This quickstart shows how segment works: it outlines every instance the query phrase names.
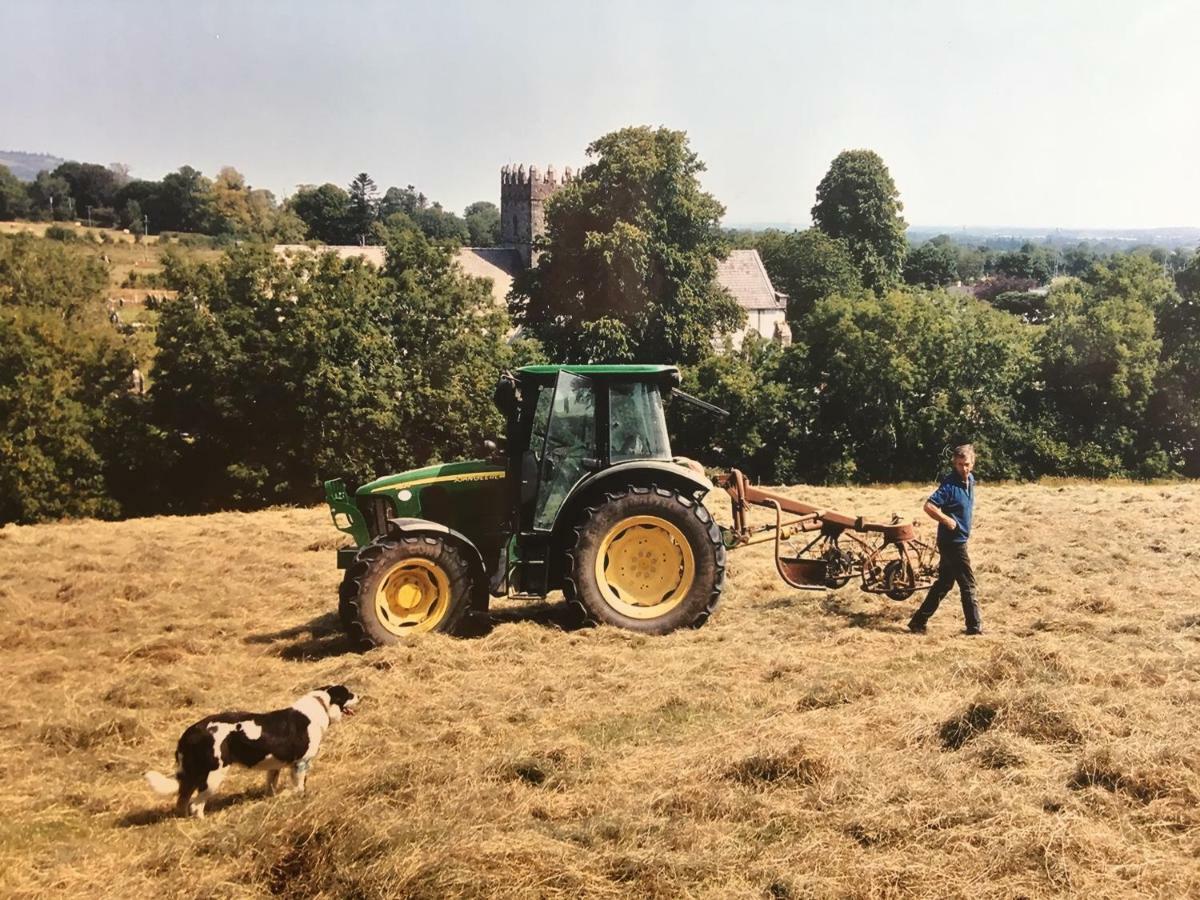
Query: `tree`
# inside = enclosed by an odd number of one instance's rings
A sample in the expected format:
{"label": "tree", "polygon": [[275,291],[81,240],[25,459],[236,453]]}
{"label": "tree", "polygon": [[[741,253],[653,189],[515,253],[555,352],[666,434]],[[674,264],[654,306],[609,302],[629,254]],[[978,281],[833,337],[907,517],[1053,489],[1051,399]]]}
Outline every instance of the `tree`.
{"label": "tree", "polygon": [[818,229],[808,229],[777,237],[769,233],[759,247],[763,262],[776,288],[788,296],[787,319],[795,334],[802,327],[803,321],[818,300],[834,295],[856,295],[863,290],[861,279],[844,241],[830,237]]}
{"label": "tree", "polygon": [[365,243],[367,237],[371,232],[371,227],[376,220],[378,204],[376,183],[364,172],[357,175],[348,187],[349,205],[348,213],[350,226],[358,242]]}
{"label": "tree", "polygon": [[1062,259],[1063,271],[1068,275],[1075,277],[1081,277],[1088,273],[1099,258],[1087,242],[1080,242],[1073,247],[1069,248],[1062,253]]}
{"label": "tree", "polygon": [[435,202],[430,206],[416,211],[411,218],[425,235],[434,240],[448,240],[460,245],[468,243],[470,235],[467,223],[455,214],[442,208],[440,204]]}
{"label": "tree", "polygon": [[1024,409],[1037,373],[1031,333],[1018,322],[971,298],[939,292],[923,293],[893,291],[883,296],[833,297],[819,302],[808,320],[805,361],[788,380],[789,393],[810,393],[814,407],[803,434],[788,442],[789,449],[808,462],[804,477],[825,481],[871,481],[926,480],[934,475],[930,458],[949,443],[970,439],[981,445],[992,477],[1015,477],[1028,471]]}
{"label": "tree", "polygon": [[955,249],[958,280],[965,284],[971,284],[983,277],[986,265],[987,247],[969,247],[955,244]]}
{"label": "tree", "polygon": [[0,165],[0,220],[11,220],[28,216],[30,211],[30,201],[25,185],[11,173],[7,167]]}
{"label": "tree", "polygon": [[77,215],[86,215],[88,208],[112,208],[120,184],[115,173],[103,166],[91,163],[65,162],[53,171],[53,175],[67,181]]}
{"label": "tree", "polygon": [[745,319],[738,305],[715,281],[717,262],[728,250],[718,225],[724,209],[716,199],[701,190],[698,179],[705,166],[689,147],[685,132],[632,126],[606,135],[591,143],[586,152],[593,160],[578,177],[554,194],[547,203],[547,231],[538,265],[516,279],[511,307],[514,319],[541,340],[552,358],[575,362],[595,361],[692,362],[710,354],[714,335],[731,331]]}
{"label": "tree", "polygon": [[302,186],[286,204],[305,224],[310,238],[332,246],[351,243],[350,204],[349,194],[337,185],[327,183],[318,187]]}
{"label": "tree", "polygon": [[1200,477],[1200,384],[1195,373],[1200,372],[1200,256],[1192,255],[1190,264],[1175,276],[1179,291],[1159,305],[1156,318],[1156,332],[1163,342],[1152,406],[1152,416],[1172,459],[1184,474],[1190,477]]}
{"label": "tree", "polygon": [[92,257],[23,235],[0,237],[0,460],[0,523],[29,522],[69,515],[111,516],[119,512],[105,478],[104,432],[114,419],[115,409],[125,395],[132,363],[119,338],[104,319],[100,295],[108,279],[102,266]]}
{"label": "tree", "polygon": [[515,361],[505,338],[510,326],[505,313],[494,305],[486,282],[463,275],[447,250],[410,227],[388,233],[388,263],[382,272],[360,260],[341,260],[334,254],[303,254],[285,261],[265,247],[235,247],[216,263],[191,264],[177,257],[168,264],[169,279],[180,295],[162,306],[155,382],[151,390],[154,426],[162,433],[159,457],[168,462],[164,491],[178,511],[315,501],[323,479],[342,474],[361,482],[377,474],[477,453],[480,438],[497,434],[501,422],[489,399],[497,373]]}
{"label": "tree", "polygon": [[156,231],[207,232],[212,226],[210,204],[214,184],[198,170],[186,165],[163,177],[155,206],[149,213],[154,220]]}
{"label": "tree", "polygon": [[38,173],[33,183],[27,187],[33,211],[41,217],[51,218],[57,221],[67,220],[71,215],[71,191],[69,183],[64,179],[47,171],[43,171]]}
{"label": "tree", "polygon": [[905,220],[900,215],[903,209],[896,186],[882,159],[871,150],[853,150],[840,152],[818,186],[812,214],[814,224],[831,237],[844,239],[867,287],[880,293],[899,282],[907,248]]}
{"label": "tree", "polygon": [[272,192],[264,189],[252,189],[246,182],[242,174],[232,167],[225,167],[220,170],[209,194],[208,208],[213,233],[237,238],[273,242],[282,234],[286,238],[299,237],[299,227],[289,215],[281,218]]}
{"label": "tree", "polygon": [[948,286],[958,280],[958,257],[954,247],[947,242],[937,242],[931,240],[908,252],[903,271],[905,283],[931,288]]}
{"label": "tree", "polygon": [[389,187],[385,193],[379,205],[379,218],[384,221],[397,213],[402,213],[411,217],[419,210],[424,209],[428,204],[427,196],[417,191],[413,185],[409,185],[405,188]]}
{"label": "tree", "polygon": [[1058,267],[1057,253],[1050,247],[1038,246],[1026,241],[1018,251],[1003,253],[994,262],[993,271],[998,274],[1014,278],[1030,279],[1037,284],[1045,284],[1050,281]]}
{"label": "tree", "polygon": [[500,222],[500,213],[495,204],[485,201],[479,201],[471,204],[465,209],[463,217],[467,226],[470,246],[479,247],[491,247],[499,243],[501,231]]}
{"label": "tree", "polygon": [[1063,447],[1063,465],[1066,473],[1093,476],[1120,474],[1162,474],[1166,465],[1146,416],[1156,380],[1162,342],[1155,332],[1155,310],[1172,301],[1173,292],[1161,267],[1144,257],[1122,256],[1094,268],[1088,282],[1073,282],[1052,288],[1048,302],[1051,318],[1039,345],[1047,401]]}

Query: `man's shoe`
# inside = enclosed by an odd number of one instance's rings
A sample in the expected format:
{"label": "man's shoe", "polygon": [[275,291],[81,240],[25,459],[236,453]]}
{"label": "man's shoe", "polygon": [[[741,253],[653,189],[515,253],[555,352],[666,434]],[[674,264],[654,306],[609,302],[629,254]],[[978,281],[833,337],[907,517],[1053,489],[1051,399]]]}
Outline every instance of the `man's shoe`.
{"label": "man's shoe", "polygon": [[927,630],[925,623],[914,620],[910,620],[907,627],[910,632],[916,634],[925,634]]}
{"label": "man's shoe", "polygon": [[970,627],[966,628],[964,634],[970,636],[977,635],[981,635],[984,633],[980,625],[975,627]]}

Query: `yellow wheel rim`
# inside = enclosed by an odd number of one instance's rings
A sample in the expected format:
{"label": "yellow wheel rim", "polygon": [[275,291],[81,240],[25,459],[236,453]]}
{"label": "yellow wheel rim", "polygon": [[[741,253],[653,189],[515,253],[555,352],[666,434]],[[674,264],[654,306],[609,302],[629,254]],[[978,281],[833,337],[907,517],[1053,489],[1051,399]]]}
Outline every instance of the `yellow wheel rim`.
{"label": "yellow wheel rim", "polygon": [[680,604],[691,589],[695,576],[695,559],[692,548],[679,528],[664,519],[653,516],[635,516],[619,521],[601,540],[595,563],[596,582],[605,601],[616,611],[630,618],[651,619],[661,617]]}
{"label": "yellow wheel rim", "polygon": [[429,631],[435,628],[448,612],[451,595],[449,578],[441,567],[429,560],[421,558],[409,558],[395,565],[383,576],[375,593],[375,608],[379,622],[388,631],[398,635],[408,633]]}

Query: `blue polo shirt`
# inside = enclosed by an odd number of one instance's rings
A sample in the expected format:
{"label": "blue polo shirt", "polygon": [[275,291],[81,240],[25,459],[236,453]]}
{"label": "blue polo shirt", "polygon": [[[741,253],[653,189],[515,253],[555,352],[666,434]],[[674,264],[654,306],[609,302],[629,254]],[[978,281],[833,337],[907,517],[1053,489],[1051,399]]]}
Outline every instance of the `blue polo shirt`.
{"label": "blue polo shirt", "polygon": [[957,524],[957,528],[952,531],[940,522],[938,528],[938,543],[966,543],[970,535],[973,511],[975,479],[972,473],[968,475],[965,485],[957,473],[953,471],[944,477],[936,491],[929,497],[929,501],[947,515],[953,518]]}

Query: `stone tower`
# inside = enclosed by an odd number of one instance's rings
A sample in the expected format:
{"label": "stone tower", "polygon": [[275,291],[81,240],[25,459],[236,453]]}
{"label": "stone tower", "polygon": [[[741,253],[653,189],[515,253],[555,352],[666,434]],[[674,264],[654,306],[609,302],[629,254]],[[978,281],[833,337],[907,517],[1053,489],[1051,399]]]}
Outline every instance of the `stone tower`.
{"label": "stone tower", "polygon": [[549,167],[543,175],[535,165],[527,168],[523,165],[505,165],[501,171],[501,243],[518,251],[525,268],[532,267],[536,261],[532,243],[545,232],[544,202],[558,189],[572,180],[572,170],[567,166],[560,182],[553,166]]}

